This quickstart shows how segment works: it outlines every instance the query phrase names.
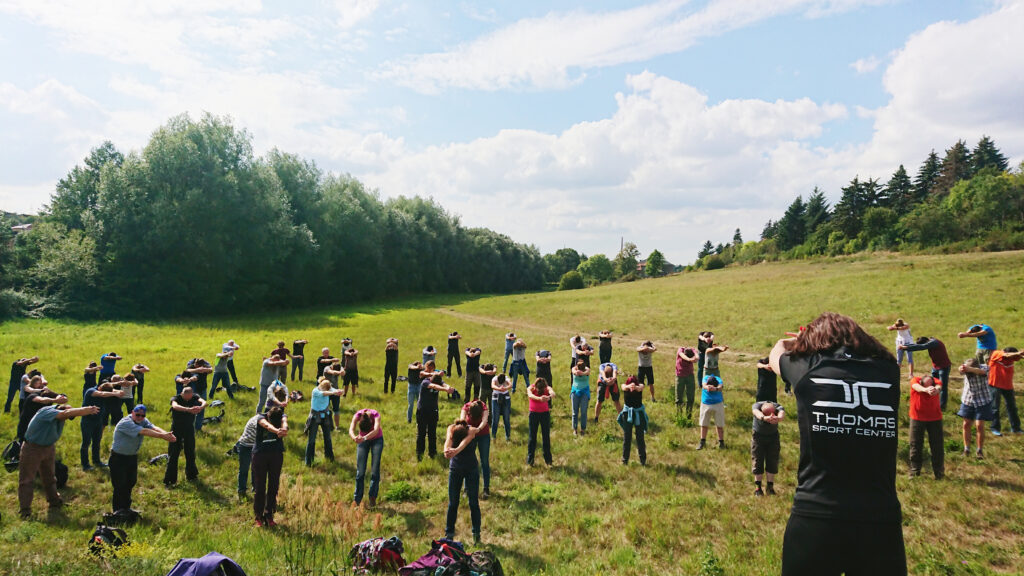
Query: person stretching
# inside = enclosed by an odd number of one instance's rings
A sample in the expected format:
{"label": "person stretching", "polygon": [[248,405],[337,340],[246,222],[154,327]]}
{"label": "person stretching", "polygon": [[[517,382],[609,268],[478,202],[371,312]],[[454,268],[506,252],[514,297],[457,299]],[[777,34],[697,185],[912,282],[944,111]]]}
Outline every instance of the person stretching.
{"label": "person stretching", "polygon": [[450,540],[454,540],[460,495],[464,483],[470,509],[474,544],[479,544],[481,529],[481,515],[478,496],[479,486],[479,474],[477,461],[474,449],[475,431],[465,420],[458,420],[448,428],[444,448],[444,456],[450,459],[449,469],[448,498],[445,537]]}

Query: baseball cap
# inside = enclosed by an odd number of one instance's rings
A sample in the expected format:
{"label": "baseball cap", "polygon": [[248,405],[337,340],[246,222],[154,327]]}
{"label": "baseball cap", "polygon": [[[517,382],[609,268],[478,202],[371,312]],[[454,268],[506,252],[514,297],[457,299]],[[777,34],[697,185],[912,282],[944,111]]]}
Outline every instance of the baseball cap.
{"label": "baseball cap", "polygon": [[144,414],[147,412],[147,407],[143,404],[138,404],[133,408],[133,412],[140,412]]}

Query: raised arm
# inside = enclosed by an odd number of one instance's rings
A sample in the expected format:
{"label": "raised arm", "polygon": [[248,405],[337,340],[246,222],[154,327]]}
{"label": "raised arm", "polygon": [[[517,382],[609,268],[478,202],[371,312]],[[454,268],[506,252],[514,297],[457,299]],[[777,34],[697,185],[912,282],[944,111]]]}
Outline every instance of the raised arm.
{"label": "raised arm", "polygon": [[65,420],[80,416],[94,415],[99,413],[100,409],[98,406],[84,406],[86,407],[73,408],[62,410],[56,415],[56,419],[61,420]]}

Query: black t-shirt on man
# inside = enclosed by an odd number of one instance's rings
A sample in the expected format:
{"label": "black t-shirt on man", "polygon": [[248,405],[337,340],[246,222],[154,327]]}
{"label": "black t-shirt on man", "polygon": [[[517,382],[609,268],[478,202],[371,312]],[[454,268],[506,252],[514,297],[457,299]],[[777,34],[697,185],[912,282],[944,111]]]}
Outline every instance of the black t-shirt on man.
{"label": "black t-shirt on man", "polygon": [[[194,428],[196,415],[189,412],[185,412],[172,409],[172,430],[175,434],[188,433],[194,432]],[[191,400],[187,401],[180,395],[175,396],[172,401],[183,407],[189,408],[197,406],[201,403],[197,394],[193,394]]]}

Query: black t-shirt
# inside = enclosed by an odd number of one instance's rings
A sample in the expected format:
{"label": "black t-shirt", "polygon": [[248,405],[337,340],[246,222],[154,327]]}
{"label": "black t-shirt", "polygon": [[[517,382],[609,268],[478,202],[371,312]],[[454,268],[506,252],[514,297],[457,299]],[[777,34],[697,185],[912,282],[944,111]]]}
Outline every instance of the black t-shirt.
{"label": "black t-shirt", "polygon": [[26,396],[25,400],[21,403],[22,409],[19,418],[17,429],[17,434],[18,438],[24,438],[25,433],[31,420],[38,411],[47,404],[38,403],[33,400],[39,397],[39,393],[33,393]]}
{"label": "black t-shirt", "polygon": [[758,381],[757,379],[756,401],[766,401],[777,402],[777,376],[771,369],[758,369],[757,370]]}
{"label": "black t-shirt", "polygon": [[385,354],[386,364],[389,366],[397,366],[399,357],[399,350],[396,348],[385,348]]}
{"label": "black t-shirt", "polygon": [[26,373],[27,365],[20,365],[17,361],[13,363],[12,362],[10,384],[19,384],[21,379]]}
{"label": "black t-shirt", "polygon": [[431,388],[427,385],[431,382],[428,380],[421,381],[421,390],[419,396],[418,407],[418,411],[435,412],[438,410],[438,403],[439,391]]}
{"label": "black t-shirt", "polygon": [[551,366],[550,362],[537,362],[536,367],[536,377],[543,378],[547,381],[549,385],[552,383],[552,375]]}
{"label": "black t-shirt", "polygon": [[459,350],[459,341],[458,337],[449,336],[448,341],[448,352],[457,354]]}
{"label": "black t-shirt", "polygon": [[624,402],[627,407],[638,408],[642,406],[643,390],[638,391],[623,391]]}
{"label": "black t-shirt", "polygon": [[600,337],[599,350],[599,352],[604,353],[610,353],[612,349],[612,341],[611,337]]}
{"label": "black t-shirt", "polygon": [[[184,412],[172,409],[172,429],[176,434],[180,431],[193,431],[195,422],[196,415],[188,412]],[[193,393],[191,400],[187,401],[180,395],[175,396],[172,401],[184,407],[188,408],[200,405],[199,397]]]}
{"label": "black t-shirt", "polygon": [[480,356],[476,355],[477,356],[467,356],[466,364],[466,368],[467,372],[479,372]]}
{"label": "black t-shirt", "polygon": [[284,452],[284,444],[282,439],[268,430],[259,425],[260,421],[268,418],[264,415],[259,415],[257,419],[256,438],[253,447],[253,453],[259,453]]}
{"label": "black t-shirt", "polygon": [[900,369],[894,361],[850,356],[843,347],[834,352],[804,357],[783,356],[780,361],[781,377],[791,385],[797,401],[800,448],[798,479],[792,513],[801,516],[874,522],[901,522],[901,509],[895,487],[898,434],[898,414],[900,390]]}
{"label": "black t-shirt", "polygon": [[304,356],[304,350],[305,342],[295,341],[293,344],[293,350],[292,352],[293,356]]}
{"label": "black t-shirt", "polygon": [[84,385],[83,389],[86,390],[97,386],[97,377],[96,372],[84,372]]}
{"label": "black t-shirt", "polygon": [[324,376],[324,369],[332,363],[332,359],[321,356],[317,361],[317,378],[318,380]]}
{"label": "black t-shirt", "polygon": [[145,372],[138,371],[134,371],[130,372],[135,376],[137,382],[137,386],[143,386],[145,377]]}

